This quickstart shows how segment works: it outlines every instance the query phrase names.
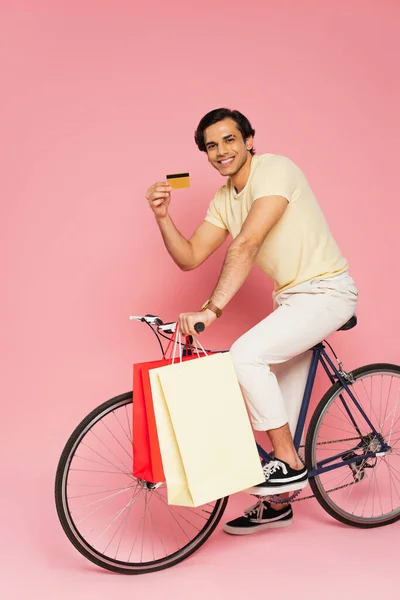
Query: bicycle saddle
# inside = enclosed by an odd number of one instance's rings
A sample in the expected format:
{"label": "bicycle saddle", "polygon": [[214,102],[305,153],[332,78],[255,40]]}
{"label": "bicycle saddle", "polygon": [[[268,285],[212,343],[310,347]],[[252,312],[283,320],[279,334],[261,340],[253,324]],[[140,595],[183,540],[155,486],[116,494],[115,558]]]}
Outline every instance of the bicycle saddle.
{"label": "bicycle saddle", "polygon": [[357,316],[355,315],[353,315],[343,326],[338,329],[338,331],[351,329],[357,325]]}

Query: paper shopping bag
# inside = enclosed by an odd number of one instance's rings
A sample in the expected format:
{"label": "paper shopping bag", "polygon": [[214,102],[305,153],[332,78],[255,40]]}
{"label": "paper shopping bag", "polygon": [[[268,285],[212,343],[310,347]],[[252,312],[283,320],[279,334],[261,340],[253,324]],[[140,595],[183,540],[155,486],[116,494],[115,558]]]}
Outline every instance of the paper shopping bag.
{"label": "paper shopping bag", "polygon": [[133,475],[141,479],[151,482],[156,482],[165,481],[156,428],[153,408],[151,400],[151,391],[148,376],[149,369],[169,364],[167,360],[144,363],[134,365],[133,398],[132,436],[133,450]]}
{"label": "paper shopping bag", "polygon": [[[133,392],[133,414],[132,423],[133,463],[133,475],[139,478],[153,483],[166,481],[163,469],[152,399],[151,386],[149,376],[149,370],[172,364],[172,359],[167,359],[137,364],[134,365]],[[178,360],[185,361],[197,358],[197,354],[173,359]]]}
{"label": "paper shopping bag", "polygon": [[219,353],[196,360],[174,364],[151,370],[149,374],[160,448],[167,485],[169,503],[186,506],[198,506],[260,483],[264,477],[254,437],[230,354]]}

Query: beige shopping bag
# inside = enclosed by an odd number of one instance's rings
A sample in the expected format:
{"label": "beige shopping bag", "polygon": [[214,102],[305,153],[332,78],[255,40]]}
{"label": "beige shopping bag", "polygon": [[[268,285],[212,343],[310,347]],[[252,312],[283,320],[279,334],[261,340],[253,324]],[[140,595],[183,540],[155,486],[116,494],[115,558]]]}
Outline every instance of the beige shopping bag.
{"label": "beige shopping bag", "polygon": [[150,372],[153,401],[163,466],[167,484],[169,505],[198,506],[260,483],[264,478],[253,434],[240,388],[229,353],[220,353],[155,369]]}

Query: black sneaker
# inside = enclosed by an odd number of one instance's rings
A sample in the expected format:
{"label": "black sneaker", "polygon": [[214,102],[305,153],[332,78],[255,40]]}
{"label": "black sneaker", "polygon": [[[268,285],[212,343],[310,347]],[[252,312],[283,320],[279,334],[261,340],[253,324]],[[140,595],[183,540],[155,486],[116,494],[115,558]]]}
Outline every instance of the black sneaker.
{"label": "black sneaker", "polygon": [[252,494],[265,496],[279,494],[302,489],[308,484],[308,472],[306,466],[299,470],[292,469],[288,464],[283,461],[276,459],[269,462],[262,468],[265,475],[265,481],[244,491]]}
{"label": "black sneaker", "polygon": [[268,502],[260,500],[256,504],[245,510],[244,515],[229,522],[224,525],[224,531],[229,534],[236,535],[245,535],[255,533],[267,529],[286,527],[292,524],[293,513],[290,505],[278,510],[273,509]]}

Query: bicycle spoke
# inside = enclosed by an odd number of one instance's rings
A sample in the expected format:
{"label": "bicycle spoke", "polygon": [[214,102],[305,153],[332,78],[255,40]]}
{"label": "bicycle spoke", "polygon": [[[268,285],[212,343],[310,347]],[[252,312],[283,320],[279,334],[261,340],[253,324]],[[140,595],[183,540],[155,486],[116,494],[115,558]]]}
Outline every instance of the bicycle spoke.
{"label": "bicycle spoke", "polygon": [[92,463],[101,465],[102,466],[106,467],[109,466],[105,463],[98,461],[93,460],[83,456],[75,454],[73,459],[78,458],[81,460],[84,460],[88,462],[92,462]]}
{"label": "bicycle spoke", "polygon": [[62,456],[64,472],[57,476],[56,492],[58,513],[63,516],[63,526],[76,547],[88,558],[107,568],[124,572],[143,572],[153,568],[153,564],[161,564],[162,569],[182,559],[201,543],[221,516],[226,504],[224,499],[195,508],[169,506],[166,499],[167,488],[165,482],[156,489],[133,475],[132,420],[132,396],[118,397],[114,405],[107,403],[99,408],[105,412],[94,412],[92,425],[82,422],[82,429],[77,428],[77,438],[68,455]]}
{"label": "bicycle spoke", "polygon": [[[98,452],[92,448],[86,443],[82,441],[81,444],[93,452],[112,466],[120,472],[123,473],[125,473],[119,466],[107,459]],[[127,468],[126,465],[125,468]]]}
{"label": "bicycle spoke", "polygon": [[[123,512],[130,506],[132,502],[136,502],[138,498],[139,498],[141,494],[141,490],[139,488],[139,490],[135,496],[135,493],[128,503],[112,515],[111,516],[112,520],[102,532],[95,541],[95,543],[99,541],[104,534],[108,531]],[[109,545],[109,543],[103,551],[103,555],[104,554]]]}
{"label": "bicycle spoke", "polygon": [[[386,416],[388,408],[390,396],[393,381],[393,377],[392,375],[390,382],[388,393],[387,397],[385,410],[383,418],[383,423],[387,422],[386,421]],[[382,429],[379,431],[382,432]]]}
{"label": "bicycle spoke", "polygon": [[103,425],[110,433],[127,455],[129,459],[132,459],[132,454],[128,452],[115,435],[106,424],[104,421],[100,421]]}
{"label": "bicycle spoke", "polygon": [[[371,401],[371,397],[370,399],[370,408],[372,412],[371,411],[370,414],[370,421],[372,422],[372,413],[373,411],[376,420],[379,422],[377,415],[376,415],[372,400]],[[373,377],[371,377],[371,395],[372,397],[372,381]],[[363,378],[361,381],[364,386],[364,383]]]}
{"label": "bicycle spoke", "polygon": [[103,551],[103,555],[107,551],[115,537],[120,529],[124,524],[131,508],[136,499],[134,495],[129,502],[118,512],[113,521],[106,529],[101,535],[100,539],[106,531],[112,527],[113,523],[117,521],[120,516],[126,511],[125,515],[116,529]]}
{"label": "bicycle spoke", "polygon": [[[323,472],[315,479],[319,491],[335,512],[350,521],[383,524],[386,520],[400,515],[400,427],[400,373],[382,371],[377,373],[369,373],[357,378],[351,387],[355,398],[370,420],[374,429],[382,435],[383,440],[391,448],[391,452],[381,457],[365,459],[356,458],[368,452],[375,452],[379,450],[382,439],[373,434],[370,427],[349,397],[344,405],[342,399],[346,391],[340,387],[327,403],[318,423],[315,435],[313,465],[338,454],[354,452],[354,463],[332,471]],[[344,436],[349,433],[356,433],[352,422],[351,416],[347,414],[346,406],[356,419],[362,436]],[[386,466],[381,466],[382,460]]]}
{"label": "bicycle spoke", "polygon": [[164,503],[167,506],[169,513],[178,525],[181,530],[188,540],[190,539],[186,532],[185,531],[182,526],[177,519],[175,515],[176,511],[175,510],[171,508],[171,506],[166,503],[163,498],[160,497],[156,494],[157,499]]}
{"label": "bicycle spoke", "polygon": [[143,524],[142,541],[141,550],[140,561],[143,562],[143,554],[144,538],[146,523],[146,519],[147,507],[148,497],[146,493],[145,500],[145,505],[143,517]]}
{"label": "bicycle spoke", "polygon": [[[400,494],[397,488],[396,481],[400,484],[400,479],[397,474],[393,472],[393,469],[386,460],[385,461],[385,463],[389,471],[390,475],[391,476],[393,485],[400,500]],[[383,457],[384,460],[386,457]]]}
{"label": "bicycle spoke", "polygon": [[93,430],[90,430],[90,433],[95,436],[97,440],[101,442],[113,456],[117,458],[117,460],[119,460],[124,467],[124,468],[129,470],[129,467],[112,451],[98,436]]}
{"label": "bicycle spoke", "polygon": [[332,413],[330,413],[330,418],[333,418],[338,420],[346,424],[354,427],[354,426],[350,420],[349,418],[345,420],[337,416]]}
{"label": "bicycle spoke", "polygon": [[[400,502],[400,495],[395,484],[390,468],[388,464],[384,459],[385,458],[384,456],[383,460],[388,470],[391,492],[392,490],[392,485],[395,490],[399,500]],[[392,501],[392,505],[393,507],[393,503]],[[393,511],[393,508],[392,509]]]}
{"label": "bicycle spoke", "polygon": [[[117,416],[116,411],[111,412],[118,423],[121,429],[125,435],[130,445],[131,448],[132,446],[132,435],[131,433],[127,433],[129,432],[129,427],[127,432]],[[128,420],[127,409],[125,405],[126,416],[128,424],[129,424],[129,418]]]}
{"label": "bicycle spoke", "polygon": [[380,493],[379,484],[377,478],[377,473],[382,463],[380,460],[375,472],[375,469],[374,469],[376,484],[378,495],[379,502],[381,510],[381,514],[385,513],[384,512],[383,506],[382,503],[382,499]]}
{"label": "bicycle spoke", "polygon": [[100,502],[109,500],[130,489],[134,486],[128,486],[128,487],[120,489],[119,491],[115,493],[87,504],[81,507],[78,507],[78,509],[71,509],[70,513],[74,512],[79,509],[80,510],[99,503]]}
{"label": "bicycle spoke", "polygon": [[335,429],[337,431],[342,431],[346,433],[353,434],[355,430],[353,431],[346,430],[342,428],[336,427],[338,426],[329,425],[325,423],[321,426],[332,428],[330,429]]}
{"label": "bicycle spoke", "polygon": [[153,561],[155,560],[155,553],[153,536],[152,517],[150,505],[151,500],[152,496],[151,495],[148,505],[148,515],[149,519],[150,537],[152,547],[152,551]]}
{"label": "bicycle spoke", "polygon": [[392,435],[391,431],[392,432],[394,424],[393,422],[396,414],[397,413],[397,409],[400,398],[400,393],[398,393],[397,402],[396,400],[395,410],[393,414],[392,424],[390,430],[389,438],[388,441],[388,445],[390,445]]}
{"label": "bicycle spoke", "polygon": [[[192,523],[178,512],[176,509],[172,509],[171,506],[168,506],[169,510],[180,517],[181,518],[186,522],[193,527],[198,531],[200,531],[200,528],[198,528]],[[162,501],[163,503],[167,505],[167,502],[161,496],[160,498],[157,494],[158,499]]]}
{"label": "bicycle spoke", "polygon": [[114,555],[114,559],[116,559],[119,551],[124,534],[126,530],[126,526],[128,521],[131,514],[133,503],[131,503],[124,519],[124,524],[122,529],[120,538]]}
{"label": "bicycle spoke", "polygon": [[102,489],[101,491],[86,493],[88,494],[83,494],[72,496],[69,497],[70,500],[89,496],[98,495],[99,493],[103,493],[105,491],[111,492],[116,491],[120,491],[124,488],[105,488],[107,489]]}

